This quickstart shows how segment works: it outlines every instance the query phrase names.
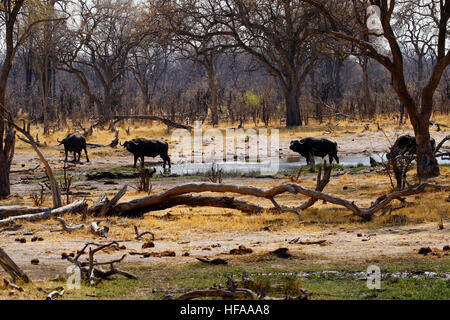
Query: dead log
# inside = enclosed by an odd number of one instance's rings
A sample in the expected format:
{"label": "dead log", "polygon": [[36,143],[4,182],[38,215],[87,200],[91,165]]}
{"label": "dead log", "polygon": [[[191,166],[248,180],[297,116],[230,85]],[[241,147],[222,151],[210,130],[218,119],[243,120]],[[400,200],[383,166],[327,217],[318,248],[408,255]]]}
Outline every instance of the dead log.
{"label": "dead log", "polygon": [[17,216],[7,218],[0,221],[0,226],[6,225],[12,223],[19,221],[36,221],[46,219],[50,217],[61,215],[68,213],[76,213],[83,212],[87,206],[86,201],[79,200],[60,208],[48,210],[38,213],[32,214],[28,214]]}
{"label": "dead log", "polygon": [[100,222],[92,222],[90,226],[91,230],[92,233],[101,237],[105,237],[106,238],[109,231],[109,227],[105,226],[102,228],[99,227]]}
{"label": "dead log", "polygon": [[304,241],[300,240],[300,238],[296,238],[290,241],[289,240],[289,244],[295,244],[308,245],[323,244],[327,242],[327,240],[320,240],[312,241],[308,240]]}
{"label": "dead log", "polygon": [[47,295],[46,300],[52,300],[58,297],[62,297],[64,295],[65,291],[66,290],[62,289],[60,291],[56,290],[51,292]]}
{"label": "dead log", "polygon": [[0,218],[4,218],[8,217],[24,215],[37,213],[49,210],[51,210],[51,208],[30,207],[24,206],[0,206]]}
{"label": "dead log", "polygon": [[0,265],[12,278],[13,283],[20,279],[26,283],[30,282],[30,280],[28,276],[23,272],[21,268],[16,265],[14,261],[10,258],[2,248],[0,248]]}
{"label": "dead log", "polygon": [[[17,138],[22,141],[26,143],[31,145],[32,144],[31,141],[25,138],[18,135],[17,134]],[[46,147],[46,145],[42,145],[39,141],[35,141],[35,144],[40,148]]]}
{"label": "dead log", "polygon": [[242,288],[236,289],[233,291],[227,289],[215,288],[211,288],[213,289],[197,290],[191,291],[184,294],[176,298],[169,296],[164,297],[164,300],[190,300],[198,298],[207,297],[220,297],[228,299],[247,299],[256,300],[258,299],[258,295],[252,291],[248,289]]}
{"label": "dead log", "polygon": [[102,172],[90,173],[86,174],[87,181],[88,180],[95,180],[108,179],[112,180],[121,179],[132,179],[140,177],[140,173],[114,173],[106,171]]}
{"label": "dead log", "polygon": [[124,185],[120,191],[110,200],[106,197],[102,200],[103,205],[100,209],[99,214],[97,215],[103,216],[108,214],[109,212],[125,194],[127,189],[127,185]]}
{"label": "dead log", "polygon": [[[332,169],[332,165],[328,166],[327,165],[326,161],[324,161],[324,174],[322,178],[322,167],[319,168],[319,171],[317,177],[317,181],[315,190],[320,192],[323,191],[326,186],[329,182]],[[296,209],[300,211],[305,210],[310,207],[314,205],[318,200],[317,198],[311,197],[307,202],[296,208]]]}
{"label": "dead log", "polygon": [[36,170],[40,167],[40,165],[39,163],[36,167],[29,169],[17,170],[13,170],[9,172],[11,173],[28,173],[32,172]]}
{"label": "dead log", "polygon": [[23,288],[13,283],[6,279],[3,279],[4,283],[6,287],[10,287],[17,290],[21,292],[25,291],[24,290]]}
{"label": "dead log", "polygon": [[82,224],[80,225],[72,225],[74,224],[67,225],[66,221],[63,218],[59,217],[58,217],[53,218],[57,221],[59,221],[64,231],[71,233],[76,230],[81,229],[85,227],[86,226]]}
{"label": "dead log", "polygon": [[155,236],[154,233],[150,232],[151,231],[147,231],[140,233],[139,234],[138,227],[136,226],[134,226],[135,235],[135,239],[138,240],[140,240],[144,235],[149,234],[152,236],[152,240],[155,240]]}
{"label": "dead log", "polygon": [[435,154],[438,154],[440,150],[445,143],[445,142],[450,141],[450,135],[447,136],[437,145],[435,150]]}
{"label": "dead log", "polygon": [[[127,277],[128,279],[132,279],[137,280],[138,278],[134,275],[125,271],[118,269],[113,265],[122,261],[126,256],[126,254],[119,259],[103,262],[99,262],[95,261],[94,257],[95,253],[110,247],[117,247],[119,244],[115,241],[102,245],[95,243],[86,243],[82,250],[78,251],[77,256],[74,258],[68,257],[68,261],[74,263],[76,267],[80,268],[82,278],[88,281],[92,284],[94,284],[96,279],[107,279],[111,276],[117,274]],[[78,260],[82,254],[84,254],[87,248],[89,248],[89,258],[88,262],[79,262]],[[99,267],[103,265],[110,265],[110,270],[106,271]],[[95,249],[92,249],[92,245],[96,247]]]}
{"label": "dead log", "polygon": [[201,262],[208,264],[217,265],[225,265],[229,263],[225,260],[220,258],[216,258],[212,260],[203,258],[196,257],[198,258],[195,258]]}
{"label": "dead log", "polygon": [[115,119],[113,123],[112,122],[113,126],[117,123],[123,120],[128,119],[145,119],[161,121],[169,127],[184,129],[191,131],[193,129],[192,126],[180,124],[173,121],[169,119],[157,116],[147,115],[120,115],[118,116],[112,117]]}
{"label": "dead log", "polygon": [[[166,191],[146,197],[125,202],[116,205],[109,211],[111,215],[115,215],[131,217],[140,216],[147,212],[166,209],[171,207],[180,205],[197,206],[209,206],[236,209],[249,213],[257,213],[267,210],[278,212],[292,212],[297,213],[295,209],[283,208],[276,204],[275,197],[279,195],[287,192],[295,194],[301,194],[314,199],[321,200],[344,207],[353,212],[353,214],[362,218],[368,220],[378,211],[382,210],[394,200],[407,196],[423,193],[426,189],[443,190],[450,190],[450,186],[446,186],[434,185],[426,183],[415,185],[403,190],[392,192],[378,199],[369,208],[359,207],[354,203],[342,198],[335,197],[318,191],[305,188],[297,184],[289,183],[277,186],[267,190],[249,186],[242,186],[222,184],[204,183],[192,183],[175,187]],[[226,193],[233,193],[261,198],[265,198],[272,201],[275,205],[273,208],[267,208],[229,197],[196,197],[183,195],[190,193],[201,193],[203,192]]]}

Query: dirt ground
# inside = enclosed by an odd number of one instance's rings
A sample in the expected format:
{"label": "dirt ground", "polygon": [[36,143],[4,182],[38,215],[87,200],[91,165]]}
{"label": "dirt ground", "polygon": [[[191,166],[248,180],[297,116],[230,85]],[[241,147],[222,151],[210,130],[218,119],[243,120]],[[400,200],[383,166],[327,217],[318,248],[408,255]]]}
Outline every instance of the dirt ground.
{"label": "dirt ground", "polygon": [[[435,223],[428,223],[416,225],[385,227],[376,230],[357,227],[328,228],[317,231],[312,231],[308,228],[299,227],[297,232],[270,231],[202,233],[195,236],[180,237],[177,241],[158,236],[157,230],[153,252],[172,251],[176,253],[176,257],[152,257],[144,258],[138,255],[130,255],[126,256],[126,262],[142,266],[154,264],[166,263],[171,264],[196,262],[196,257],[219,258],[227,259],[231,258],[229,251],[242,245],[252,249],[255,254],[264,253],[283,247],[288,249],[295,254],[307,254],[319,256],[311,263],[322,263],[331,261],[360,260],[363,264],[366,259],[381,258],[385,256],[393,256],[417,253],[420,248],[425,247],[436,248],[440,250],[446,245],[450,245],[450,227],[439,231]],[[81,249],[86,242],[93,241],[100,243],[105,243],[109,241],[83,235],[83,239],[77,239],[73,236],[67,238],[62,232],[58,232],[60,238],[48,241],[48,237],[56,238],[52,231],[60,228],[56,225],[48,230],[40,230],[32,234],[42,237],[44,241],[30,242],[32,236],[23,236],[27,229],[26,227],[18,232],[5,232],[0,235],[2,247],[23,270],[35,280],[50,280],[57,274],[64,274],[66,269],[72,264],[60,257],[63,252],[70,253]],[[142,245],[144,241],[128,240],[120,240],[120,245],[124,245],[126,250],[114,251],[107,254],[100,254],[96,255],[99,261],[118,259],[126,252],[143,252]],[[301,242],[326,240],[325,244],[314,244],[310,245],[290,243],[298,238]],[[13,240],[18,237],[24,237],[28,240],[25,244]],[[36,257],[40,260],[39,265],[33,265],[29,262]],[[124,227],[117,226],[112,229],[110,238],[114,239],[115,229]],[[187,257],[183,256],[187,251],[191,255]]]}

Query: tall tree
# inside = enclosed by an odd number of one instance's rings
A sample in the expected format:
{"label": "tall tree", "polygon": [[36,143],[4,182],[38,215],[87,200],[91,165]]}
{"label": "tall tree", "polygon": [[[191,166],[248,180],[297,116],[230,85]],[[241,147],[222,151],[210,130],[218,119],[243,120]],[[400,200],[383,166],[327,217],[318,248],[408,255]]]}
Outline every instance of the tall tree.
{"label": "tall tree", "polygon": [[302,87],[309,72],[314,68],[325,45],[316,37],[312,37],[322,22],[318,10],[297,0],[275,0],[271,1],[259,0],[250,1],[246,0],[218,0],[216,5],[219,9],[212,10],[213,15],[218,15],[217,19],[230,37],[234,40],[236,45],[255,57],[278,82],[283,93],[286,106],[286,126],[293,126],[303,125],[299,103],[299,98]]}
{"label": "tall tree", "polygon": [[[386,68],[391,74],[393,87],[408,113],[415,135],[417,143],[417,172],[419,177],[426,178],[439,176],[440,170],[430,144],[429,124],[433,109],[433,97],[445,69],[450,63],[450,52],[448,44],[449,34],[448,26],[450,15],[450,0],[370,0],[368,8],[366,0],[358,0],[333,2],[322,0],[301,0],[318,8],[328,21],[327,28],[322,30],[335,37],[353,43],[355,50],[354,54],[370,57]],[[412,18],[424,25],[426,20],[426,27],[431,29],[432,38],[423,37],[420,41],[425,43],[431,48],[435,56],[428,76],[420,86],[420,98],[416,100],[412,91],[407,85],[405,74],[405,54],[401,45],[402,37],[395,33],[394,22],[399,31],[399,26],[408,24]],[[408,15],[398,15],[399,10],[404,9],[405,4],[410,4]],[[369,41],[364,40],[369,36]],[[422,37],[418,32],[417,36]]]}
{"label": "tall tree", "polygon": [[[111,118],[113,110],[114,85],[124,74],[128,68],[127,64],[131,49],[138,45],[145,36],[144,25],[140,23],[138,6],[131,0],[97,0],[93,1],[77,0],[71,23],[67,25],[66,35],[59,44],[60,59],[58,69],[66,71],[76,76],[87,94],[97,107],[96,113],[107,120]],[[99,96],[95,90],[96,84],[100,84],[103,96]],[[94,81],[89,78],[92,73]]]}
{"label": "tall tree", "polygon": [[[37,17],[31,13],[35,4],[34,1],[16,0],[3,0],[0,4],[0,22],[2,33],[1,39],[4,52],[0,69],[0,118],[4,118],[8,117],[8,105],[6,101],[6,94],[8,79],[13,63],[15,57],[19,49],[24,43],[35,25],[48,20],[44,17]],[[15,132],[13,128],[0,121],[0,199],[10,195],[9,172],[14,154],[15,136]]]}
{"label": "tall tree", "polygon": [[195,0],[167,1],[163,0],[154,4],[154,9],[161,18],[160,24],[170,39],[170,45],[180,54],[185,58],[193,61],[203,67],[205,71],[208,85],[209,109],[211,112],[211,121],[213,125],[218,125],[218,92],[217,65],[220,54],[234,47],[232,43],[224,36],[221,27],[214,18],[214,14],[213,10],[215,4],[211,2],[209,7],[203,0]]}

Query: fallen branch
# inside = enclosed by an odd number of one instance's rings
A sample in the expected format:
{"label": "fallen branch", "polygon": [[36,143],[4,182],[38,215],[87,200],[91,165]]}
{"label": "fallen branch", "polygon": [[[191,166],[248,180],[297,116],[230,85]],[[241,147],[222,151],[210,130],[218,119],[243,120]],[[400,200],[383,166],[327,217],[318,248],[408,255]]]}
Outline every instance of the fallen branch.
{"label": "fallen branch", "polygon": [[22,280],[26,283],[30,282],[30,280],[28,276],[23,272],[21,268],[16,265],[14,261],[10,258],[2,248],[0,248],[0,265],[12,278],[13,283],[17,282],[18,279]]}
{"label": "fallen branch", "polygon": [[212,260],[208,259],[202,258],[197,257],[196,259],[201,262],[208,264],[217,265],[225,265],[229,263],[225,260],[220,258],[216,258]]}
{"label": "fallen branch", "polygon": [[105,237],[106,238],[109,231],[109,227],[107,226],[105,226],[102,228],[99,227],[100,222],[92,222],[90,226],[91,230],[92,233],[101,237]]}
{"label": "fallen branch", "polygon": [[4,283],[6,287],[10,287],[14,289],[19,290],[21,292],[25,291],[24,290],[23,288],[13,283],[6,279],[3,279]]}
{"label": "fallen branch", "polygon": [[49,210],[51,210],[51,208],[39,208],[35,207],[19,206],[0,206],[0,218],[1,218],[24,215],[37,213]]}
{"label": "fallen branch", "polygon": [[82,224],[80,225],[76,225],[74,226],[73,224],[67,225],[66,221],[63,218],[59,217],[57,217],[53,218],[57,221],[59,221],[63,229],[64,230],[70,233],[71,233],[76,230],[81,229],[85,227],[86,226]]}
{"label": "fallen branch", "polygon": [[[117,274],[127,277],[128,279],[132,279],[137,280],[138,278],[134,275],[125,271],[116,268],[114,264],[122,261],[126,256],[126,254],[119,259],[103,262],[96,262],[94,258],[95,253],[110,247],[117,247],[118,243],[115,241],[102,245],[95,243],[86,243],[84,247],[80,250],[75,258],[68,258],[69,261],[73,263],[80,269],[82,278],[88,281],[92,284],[94,284],[96,279],[103,279],[107,280],[111,276]],[[86,251],[87,248],[89,248],[89,258],[88,262],[79,262],[78,260],[82,254]],[[99,267],[103,265],[110,265],[110,270],[105,271]],[[95,249],[92,249],[92,245],[96,247]]]}
{"label": "fallen branch", "polygon": [[155,240],[155,236],[154,233],[150,232],[151,231],[147,231],[140,233],[139,234],[138,227],[136,226],[134,226],[135,235],[135,239],[138,240],[140,240],[143,236],[147,234],[151,234],[152,236],[152,240]]}
{"label": "fallen branch", "polygon": [[[29,140],[25,138],[18,135],[17,134],[17,138],[22,141],[28,144],[32,145],[32,142]],[[45,147],[47,146],[41,144],[39,141],[35,141],[34,143],[40,148]]]}
{"label": "fallen branch", "polygon": [[80,200],[72,203],[63,207],[55,209],[47,210],[43,212],[32,214],[28,214],[17,216],[10,217],[2,220],[0,220],[0,226],[6,225],[10,223],[14,223],[18,221],[36,221],[46,219],[50,217],[55,216],[61,215],[69,213],[77,213],[82,212],[87,206],[85,201]]}
{"label": "fallen branch", "polygon": [[46,300],[52,300],[58,297],[62,297],[64,295],[65,291],[64,289],[59,290],[61,291],[56,291],[56,290],[51,292],[47,295]]}
{"label": "fallen branch", "polygon": [[[332,166],[327,166],[326,161],[324,163],[324,174],[322,178],[322,167],[319,167],[319,171],[317,177],[317,181],[315,190],[320,192],[323,191],[326,186],[329,182],[332,169]],[[296,208],[297,210],[302,211],[314,205],[318,200],[317,198],[311,197],[307,202]]]}
{"label": "fallen branch", "polygon": [[447,136],[437,145],[435,150],[435,154],[439,154],[438,153],[442,147],[445,143],[445,142],[450,141],[450,135]]}
{"label": "fallen branch", "polygon": [[327,242],[327,240],[323,240],[311,241],[307,240],[305,241],[301,241],[300,238],[296,238],[290,241],[289,240],[289,244],[295,244],[308,245],[323,244]]}
{"label": "fallen branch", "polygon": [[198,298],[207,297],[220,297],[228,299],[245,299],[243,298],[254,300],[258,300],[258,295],[252,291],[248,289],[240,288],[233,291],[227,289],[223,289],[217,288],[219,289],[214,289],[196,290],[188,292],[176,298],[171,296],[164,297],[164,300],[190,300]]}
{"label": "fallen branch", "polygon": [[11,173],[27,173],[32,172],[38,169],[39,167],[40,169],[40,165],[39,163],[36,167],[29,169],[17,170],[13,170],[9,172]]}
{"label": "fallen branch", "polygon": [[[107,198],[105,194],[103,195],[102,196],[99,200],[89,211],[90,214],[96,214],[100,216],[103,216],[108,214],[109,212],[125,194],[127,189],[127,185],[124,185],[120,191],[110,200]],[[95,209],[94,211],[94,207],[95,205]]]}
{"label": "fallen branch", "polygon": [[375,212],[382,210],[394,200],[403,197],[423,193],[426,189],[443,190],[450,190],[450,186],[431,185],[427,183],[415,185],[403,190],[392,192],[379,198],[369,207],[359,207],[354,203],[342,198],[335,197],[318,191],[305,188],[297,184],[288,183],[266,190],[255,187],[207,183],[192,183],[175,187],[166,191],[146,197],[125,202],[116,205],[109,211],[111,215],[133,217],[140,216],[147,212],[165,209],[180,205],[221,207],[226,208],[237,209],[249,213],[259,213],[265,210],[277,212],[283,211],[296,212],[295,209],[286,208],[282,208],[276,205],[270,208],[267,208],[247,202],[234,199],[230,197],[196,197],[184,195],[188,193],[200,193],[204,192],[225,193],[233,193],[261,198],[266,198],[276,204],[275,197],[286,192],[294,194],[301,194],[316,200],[321,200],[344,207],[351,211],[356,215],[364,219],[369,220]]}

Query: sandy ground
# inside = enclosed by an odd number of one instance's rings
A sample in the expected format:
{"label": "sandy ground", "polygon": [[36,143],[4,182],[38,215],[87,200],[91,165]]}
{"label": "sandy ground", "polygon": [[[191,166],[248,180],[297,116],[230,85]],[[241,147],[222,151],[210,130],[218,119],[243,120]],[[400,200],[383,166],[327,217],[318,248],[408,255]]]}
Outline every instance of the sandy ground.
{"label": "sandy ground", "polygon": [[[359,260],[363,262],[368,259],[386,256],[393,256],[416,253],[422,247],[429,247],[441,250],[445,246],[450,244],[450,228],[439,230],[434,222],[412,226],[385,227],[374,230],[369,230],[361,228],[343,228],[332,230],[311,231],[306,228],[299,228],[298,232],[269,231],[253,232],[226,232],[198,234],[194,237],[180,237],[177,241],[173,241],[159,237],[156,231],[155,247],[150,249],[141,249],[144,241],[128,240],[120,241],[120,245],[124,245],[127,249],[103,254],[96,254],[98,261],[102,261],[120,258],[124,253],[135,252],[159,252],[170,250],[176,253],[176,257],[152,257],[144,258],[140,256],[128,254],[124,261],[141,265],[149,265],[159,263],[181,263],[196,262],[195,257],[203,257],[229,259],[233,257],[228,251],[242,245],[253,250],[253,254],[264,253],[283,247],[289,248],[290,252],[296,255],[308,254],[313,256],[311,263],[318,263],[347,260]],[[63,237],[58,241],[45,241],[46,237],[50,236],[51,231],[59,228],[55,226],[28,236],[23,236],[25,229],[14,232],[3,232],[0,236],[1,246],[24,271],[35,279],[54,277],[55,273],[64,274],[66,268],[71,265],[69,261],[61,259],[62,252],[70,253],[82,248],[86,242],[93,241],[100,243],[106,243],[110,241],[97,239],[93,236],[89,239],[78,239]],[[310,245],[290,243],[297,238],[301,241],[309,241],[326,240],[325,244],[316,244]],[[44,237],[44,241],[30,242],[32,236]],[[26,237],[27,243],[21,243],[13,240],[18,237]],[[121,226],[112,226],[110,239],[114,239],[114,232]],[[39,258],[39,265],[33,265],[29,262],[34,258]],[[187,251],[191,255],[187,257],[183,256]]]}

